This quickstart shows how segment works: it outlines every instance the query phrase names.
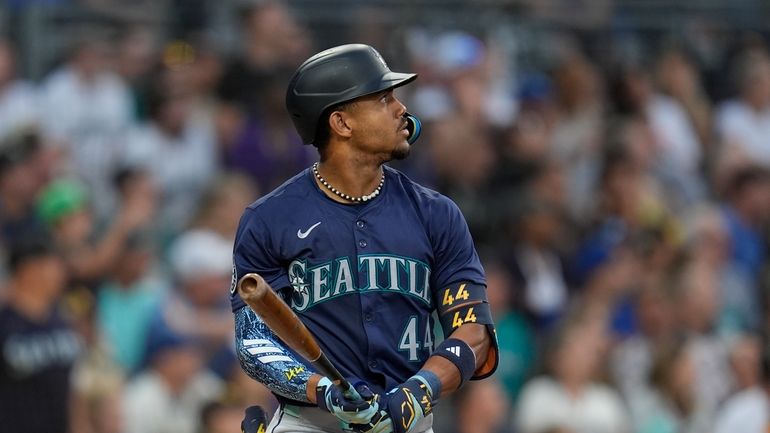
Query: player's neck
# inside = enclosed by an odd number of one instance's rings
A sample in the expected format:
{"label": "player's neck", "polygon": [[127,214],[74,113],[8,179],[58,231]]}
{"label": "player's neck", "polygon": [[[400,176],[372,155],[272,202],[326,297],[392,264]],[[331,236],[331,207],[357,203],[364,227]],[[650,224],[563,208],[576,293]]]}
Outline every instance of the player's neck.
{"label": "player's neck", "polygon": [[[382,177],[382,168],[381,163],[367,158],[358,158],[336,156],[324,158],[318,165],[318,172],[327,183],[342,193],[355,197],[359,197],[373,193],[380,184]],[[338,201],[349,202],[334,194],[317,179],[316,180],[327,195]]]}

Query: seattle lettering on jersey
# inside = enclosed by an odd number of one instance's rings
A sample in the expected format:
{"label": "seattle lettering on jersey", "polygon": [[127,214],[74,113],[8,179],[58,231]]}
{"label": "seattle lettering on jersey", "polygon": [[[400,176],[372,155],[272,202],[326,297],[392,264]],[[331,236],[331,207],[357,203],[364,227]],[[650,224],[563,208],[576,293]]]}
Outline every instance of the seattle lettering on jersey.
{"label": "seattle lettering on jersey", "polygon": [[[289,280],[294,290],[291,305],[295,311],[304,311],[321,302],[356,292],[379,291],[395,292],[414,297],[431,306],[431,300],[429,287],[430,269],[427,264],[407,257],[374,254],[358,256],[358,263],[354,266],[348,257],[342,257],[310,267],[305,260],[293,260],[288,267]],[[359,285],[354,284],[354,274],[358,277]]]}

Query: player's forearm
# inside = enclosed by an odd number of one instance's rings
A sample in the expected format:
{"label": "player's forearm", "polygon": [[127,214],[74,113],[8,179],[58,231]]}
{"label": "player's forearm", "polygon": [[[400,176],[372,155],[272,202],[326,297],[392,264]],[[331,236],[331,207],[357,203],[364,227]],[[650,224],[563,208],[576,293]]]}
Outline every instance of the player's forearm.
{"label": "player's forearm", "polygon": [[[480,368],[484,363],[490,349],[491,341],[485,325],[469,323],[461,326],[451,334],[451,338],[455,338],[463,341],[469,345],[473,351],[476,359],[476,369]],[[428,359],[422,369],[432,371],[438,377],[441,384],[441,393],[439,397],[442,397],[455,391],[461,384],[461,374],[457,367],[451,362],[445,358],[433,356]]]}
{"label": "player's forearm", "polygon": [[249,376],[263,384],[275,394],[294,400],[308,402],[313,402],[315,397],[310,398],[309,389],[314,392],[317,382],[312,380],[315,375],[290,351],[283,346],[283,342],[279,340],[257,315],[252,312],[247,306],[236,312],[236,349],[242,367]]}
{"label": "player's forearm", "polygon": [[499,360],[492,316],[486,294],[486,287],[482,284],[462,281],[446,285],[441,285],[435,296],[437,300],[437,312],[444,333],[447,337],[434,351],[423,368],[431,371],[430,378],[433,382],[432,387],[442,388],[433,399],[452,392],[460,387],[467,381],[474,378],[479,379],[486,377],[493,373]]}

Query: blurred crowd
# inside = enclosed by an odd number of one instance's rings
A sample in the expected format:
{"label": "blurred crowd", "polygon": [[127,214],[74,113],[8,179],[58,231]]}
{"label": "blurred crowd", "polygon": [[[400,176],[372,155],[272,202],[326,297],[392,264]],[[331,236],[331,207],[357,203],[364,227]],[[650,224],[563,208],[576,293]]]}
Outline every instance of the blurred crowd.
{"label": "blurred crowd", "polygon": [[[420,78],[397,94],[424,123],[424,132],[407,160],[392,164],[414,179],[451,197],[463,210],[484,263],[501,352],[500,369],[490,380],[472,383],[437,406],[435,431],[461,433],[760,433],[770,429],[770,317],[768,259],[770,208],[770,41],[761,34],[735,35],[729,44],[715,36],[664,38],[646,50],[627,50],[632,44],[604,45],[589,33],[551,31],[535,34],[544,52],[524,60],[508,37],[454,29],[405,28],[362,14],[343,42],[367,42],[378,48],[394,70],[419,72]],[[122,24],[116,32],[79,34],[41,80],[30,80],[17,67],[24,55],[11,36],[0,40],[0,363],[0,425],[20,433],[236,433],[245,407],[260,403],[270,414],[277,403],[267,390],[242,372],[233,352],[233,321],[228,299],[233,237],[243,208],[316,160],[315,148],[302,145],[284,109],[285,88],[292,71],[308,56],[329,45],[286,4],[264,0],[238,10],[238,46],[224,48],[203,31],[172,37],[152,25]]]}

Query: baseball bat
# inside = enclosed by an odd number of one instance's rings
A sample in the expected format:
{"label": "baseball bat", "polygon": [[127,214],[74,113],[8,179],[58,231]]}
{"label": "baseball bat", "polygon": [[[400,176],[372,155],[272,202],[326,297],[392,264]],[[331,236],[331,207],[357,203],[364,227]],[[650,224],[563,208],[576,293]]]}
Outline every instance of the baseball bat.
{"label": "baseball bat", "polygon": [[249,273],[240,278],[237,287],[238,294],[244,301],[284,343],[312,364],[318,372],[326,376],[348,394],[355,397],[357,394],[347,381],[328,359],[322,351],[314,337],[287,304],[282,300],[262,277],[255,273]]}

